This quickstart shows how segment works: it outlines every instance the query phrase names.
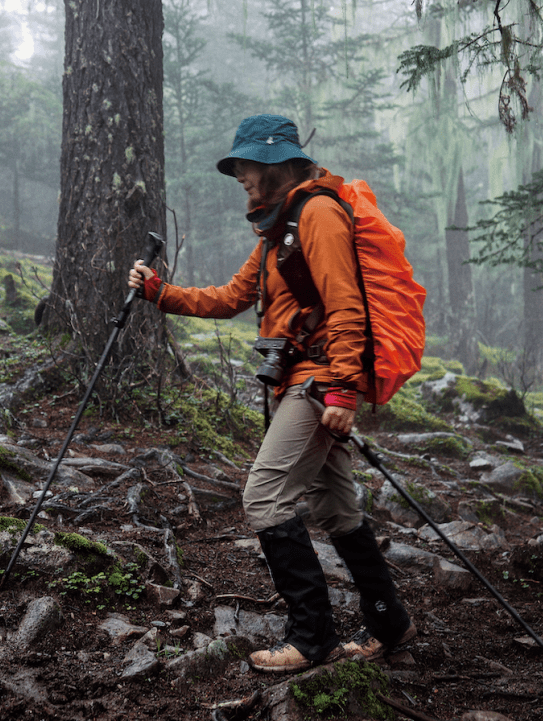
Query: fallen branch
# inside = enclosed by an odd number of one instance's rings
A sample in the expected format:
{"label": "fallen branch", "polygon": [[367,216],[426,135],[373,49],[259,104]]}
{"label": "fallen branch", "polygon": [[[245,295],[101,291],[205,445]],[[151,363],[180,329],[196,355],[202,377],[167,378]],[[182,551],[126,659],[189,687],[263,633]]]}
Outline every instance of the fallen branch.
{"label": "fallen branch", "polygon": [[217,486],[230,489],[239,492],[240,488],[238,484],[233,483],[229,481],[220,481],[220,480],[211,478],[202,474],[197,473],[184,464],[179,464],[183,470],[185,474],[198,480]]}
{"label": "fallen branch", "polygon": [[431,717],[423,713],[410,708],[401,703],[390,698],[386,697],[379,693],[375,693],[376,697],[383,702],[407,716],[418,721],[440,721],[434,717]]}
{"label": "fallen branch", "polygon": [[280,599],[280,594],[276,593],[268,599],[257,599],[252,597],[236,594],[223,594],[215,596],[216,599],[232,599],[243,600],[258,604],[262,604],[265,605],[273,603]]}
{"label": "fallen branch", "polygon": [[196,502],[193,491],[189,484],[185,481],[182,481],[182,485],[186,492],[189,500],[188,505],[188,514],[194,518],[197,523],[202,523],[202,518],[199,509],[198,505]]}
{"label": "fallen branch", "polygon": [[213,589],[213,588],[212,584],[207,581],[193,572],[185,570],[184,574],[185,576],[189,576],[195,578],[210,588]]}

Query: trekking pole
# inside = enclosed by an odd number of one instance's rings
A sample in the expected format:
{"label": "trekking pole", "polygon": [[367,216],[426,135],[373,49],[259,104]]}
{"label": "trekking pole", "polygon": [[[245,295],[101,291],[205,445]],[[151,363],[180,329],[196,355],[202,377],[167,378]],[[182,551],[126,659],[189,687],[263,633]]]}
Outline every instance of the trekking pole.
{"label": "trekking pole", "polygon": [[[382,464],[377,454],[371,450],[367,443],[351,432],[345,436],[334,436],[343,441],[352,441],[359,451],[364,455],[371,465],[378,469],[398,492],[408,503],[426,522],[461,560],[469,571],[481,582],[508,612],[512,617],[532,638],[543,649],[543,641],[527,623],[520,616],[491,584],[478,570],[461,551],[434,522],[425,511],[394,478]],[[325,410],[324,406],[309,393],[314,380],[310,377],[302,386],[302,392],[313,405],[321,413]]]}
{"label": "trekking pole", "polygon": [[[124,304],[118,317],[113,319],[115,327],[102,354],[86,392],[73,421],[67,436],[53,466],[32,514],[24,530],[0,582],[0,591],[6,582],[28,535],[34,524],[50,485],[57,471],[85,409],[96,383],[109,357],[112,348],[129,315],[132,303],[137,293],[137,289],[131,289],[125,300]],[[145,257],[143,263],[147,267],[151,265],[166,243],[159,234],[149,231],[145,252]]]}

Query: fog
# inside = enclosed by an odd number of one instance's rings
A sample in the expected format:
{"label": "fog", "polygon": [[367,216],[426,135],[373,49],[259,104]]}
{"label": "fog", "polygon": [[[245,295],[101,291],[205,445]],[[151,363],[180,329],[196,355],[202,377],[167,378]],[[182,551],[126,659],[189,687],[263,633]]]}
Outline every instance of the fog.
{"label": "fog", "polygon": [[[306,151],[323,166],[347,179],[365,178],[376,193],[379,207],[404,233],[417,280],[427,288],[428,353],[450,354],[482,377],[502,350],[512,350],[540,385],[543,314],[541,267],[540,237],[543,99],[536,71],[541,59],[541,22],[527,14],[528,0],[515,0],[498,10],[501,30],[492,4],[422,4],[420,18],[409,0],[323,2],[319,0],[164,0],[164,120],[169,237],[175,236],[174,219],[186,242],[178,264],[178,282],[189,284],[223,283],[242,264],[255,242],[245,216],[243,189],[217,173],[214,163],[228,151],[238,123],[248,115],[263,112],[284,114],[298,123],[302,143],[316,130]],[[62,113],[64,5],[60,0],[15,2],[0,1],[0,249],[54,257],[58,206]],[[529,187],[514,205],[498,200],[521,186]],[[501,362],[502,378],[510,383],[513,370]],[[500,224],[482,226],[506,208]],[[422,45],[435,50],[413,54]],[[465,264],[470,258],[484,261],[479,264]],[[451,227],[472,227],[468,233]]]}

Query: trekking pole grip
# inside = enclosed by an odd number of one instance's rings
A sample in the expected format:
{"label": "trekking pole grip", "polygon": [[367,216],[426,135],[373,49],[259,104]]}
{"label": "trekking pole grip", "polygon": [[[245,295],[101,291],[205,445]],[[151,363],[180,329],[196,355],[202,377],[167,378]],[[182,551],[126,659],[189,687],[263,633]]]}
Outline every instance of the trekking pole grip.
{"label": "trekking pole grip", "polygon": [[[149,268],[161,251],[165,244],[163,237],[157,233],[149,231],[147,235],[147,241],[144,254],[143,265]],[[121,330],[124,326],[129,314],[131,305],[138,292],[136,289],[131,289],[120,312],[118,317],[114,319],[115,325]]]}

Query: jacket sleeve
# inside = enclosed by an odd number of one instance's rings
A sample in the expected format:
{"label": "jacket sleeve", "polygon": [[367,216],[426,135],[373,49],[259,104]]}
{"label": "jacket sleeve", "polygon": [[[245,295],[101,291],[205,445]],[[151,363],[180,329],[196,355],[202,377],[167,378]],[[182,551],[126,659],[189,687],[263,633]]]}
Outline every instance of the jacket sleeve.
{"label": "jacket sleeve", "polygon": [[324,306],[327,340],[325,349],[330,362],[330,369],[335,382],[345,387],[355,388],[359,383],[363,372],[362,355],[365,345],[365,331],[366,321],[363,301],[357,278],[357,262],[353,240],[353,225],[347,214],[335,200],[323,195],[318,195],[307,202],[300,217],[299,232],[303,253]]}
{"label": "jacket sleeve", "polygon": [[257,300],[257,286],[261,254],[261,243],[259,243],[246,262],[227,284],[219,287],[211,286],[204,288],[185,288],[164,283],[154,278],[145,287],[145,298],[155,303],[161,311],[172,314],[222,319],[230,318],[252,306]]}

